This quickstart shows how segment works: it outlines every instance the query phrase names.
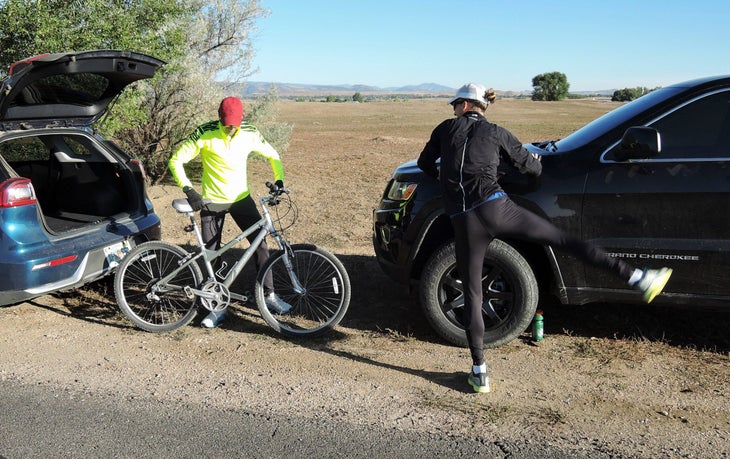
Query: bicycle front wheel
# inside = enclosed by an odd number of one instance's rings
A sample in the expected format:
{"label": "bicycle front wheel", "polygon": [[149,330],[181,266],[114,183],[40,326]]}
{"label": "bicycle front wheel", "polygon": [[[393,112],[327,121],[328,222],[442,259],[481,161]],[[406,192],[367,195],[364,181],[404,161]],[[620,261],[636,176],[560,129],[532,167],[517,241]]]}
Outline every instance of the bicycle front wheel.
{"label": "bicycle front wheel", "polygon": [[[292,246],[288,256],[285,251],[278,251],[271,256],[259,271],[256,284],[256,295],[257,305],[263,319],[275,330],[287,336],[316,336],[334,328],[343,318],[349,306],[351,290],[349,277],[342,263],[332,254],[316,246],[300,244]],[[269,308],[265,294],[264,281],[269,275],[273,278],[274,293],[285,307],[292,306],[287,312],[277,312]],[[288,270],[285,263],[287,259],[291,262],[291,274]]]}
{"label": "bicycle front wheel", "polygon": [[197,263],[190,263],[164,285],[158,284],[159,280],[179,268],[182,261],[189,254],[179,246],[161,241],[150,241],[139,245],[124,257],[115,274],[114,289],[117,302],[121,310],[128,319],[141,329],[151,332],[160,333],[173,331],[190,323],[197,313],[196,297],[188,297],[183,288],[187,286],[196,287],[202,282],[203,276]]}

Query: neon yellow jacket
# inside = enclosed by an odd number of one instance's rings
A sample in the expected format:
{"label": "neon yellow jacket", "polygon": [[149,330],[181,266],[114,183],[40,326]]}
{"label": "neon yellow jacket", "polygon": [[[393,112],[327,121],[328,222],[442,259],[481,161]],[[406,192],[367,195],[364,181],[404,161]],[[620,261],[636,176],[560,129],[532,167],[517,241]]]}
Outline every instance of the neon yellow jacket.
{"label": "neon yellow jacket", "polygon": [[201,125],[188,137],[171,157],[168,164],[174,179],[179,187],[193,186],[185,172],[184,165],[200,154],[203,171],[201,179],[202,190],[201,195],[215,203],[230,203],[239,201],[249,195],[247,175],[247,158],[252,154],[257,154],[269,159],[274,175],[274,180],[284,180],[283,168],[279,154],[263,137],[255,126],[243,122],[240,130],[231,138],[222,129],[220,121],[212,121]]}

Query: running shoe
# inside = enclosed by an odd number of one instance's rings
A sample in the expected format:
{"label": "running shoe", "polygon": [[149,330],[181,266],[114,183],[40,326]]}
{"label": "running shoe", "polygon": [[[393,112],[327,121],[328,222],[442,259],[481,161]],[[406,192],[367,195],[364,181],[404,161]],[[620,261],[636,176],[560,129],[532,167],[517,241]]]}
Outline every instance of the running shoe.
{"label": "running shoe", "polygon": [[475,392],[482,393],[486,393],[490,392],[489,380],[488,373],[481,373],[477,374],[472,371],[468,378],[468,382],[472,387]]}
{"label": "running shoe", "polygon": [[282,300],[279,296],[272,292],[265,296],[265,303],[267,307],[272,313],[281,314],[285,314],[291,310],[292,306],[288,303]]}
{"label": "running shoe", "polygon": [[660,294],[668,281],[672,273],[672,269],[668,268],[663,268],[661,269],[646,269],[641,279],[637,283],[637,288],[643,292],[644,300],[648,303],[652,301],[658,294]]}
{"label": "running shoe", "polygon": [[218,326],[222,321],[226,314],[226,309],[218,311],[211,311],[201,322],[201,326],[205,328],[214,328]]}

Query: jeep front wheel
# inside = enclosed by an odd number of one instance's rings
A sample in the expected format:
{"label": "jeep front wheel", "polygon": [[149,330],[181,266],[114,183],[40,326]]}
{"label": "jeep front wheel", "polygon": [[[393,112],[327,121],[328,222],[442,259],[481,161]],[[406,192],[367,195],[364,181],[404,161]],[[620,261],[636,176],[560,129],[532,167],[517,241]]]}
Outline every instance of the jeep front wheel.
{"label": "jeep front wheel", "polygon": [[[482,314],[485,324],[484,347],[492,348],[506,344],[515,339],[530,325],[537,307],[538,295],[537,283],[531,268],[519,252],[505,242],[495,239],[490,245],[484,258],[482,279],[483,295]],[[440,247],[429,259],[424,269],[419,288],[421,304],[427,318],[434,330],[443,338],[453,344],[464,347],[468,345],[463,321],[465,310],[464,303],[463,286],[456,267],[454,243],[450,242]]]}

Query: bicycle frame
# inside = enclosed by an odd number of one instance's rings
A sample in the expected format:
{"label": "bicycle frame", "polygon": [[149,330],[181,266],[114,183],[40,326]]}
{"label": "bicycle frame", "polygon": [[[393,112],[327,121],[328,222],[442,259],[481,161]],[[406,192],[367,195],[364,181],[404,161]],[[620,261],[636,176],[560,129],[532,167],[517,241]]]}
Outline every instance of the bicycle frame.
{"label": "bicycle frame", "polygon": [[[195,213],[189,205],[186,199],[173,199],[173,206],[179,213],[184,213],[190,218],[192,229],[195,234],[198,244],[198,251],[190,254],[179,267],[158,281],[152,288],[152,293],[159,291],[167,290],[172,286],[168,284],[179,272],[192,263],[197,263],[201,257],[210,280],[216,280],[216,275],[211,262],[217,259],[233,247],[237,245],[250,235],[258,231],[254,240],[230,269],[226,275],[222,277],[220,283],[225,286],[227,291],[236,279],[267,235],[271,235],[276,241],[280,249],[285,251],[284,262],[295,289],[300,293],[304,291],[294,273],[289,259],[290,253],[289,244],[276,229],[266,206],[275,197],[267,196],[259,200],[263,215],[262,218],[216,250],[207,249],[203,240],[201,231],[197,221]],[[219,300],[222,293],[201,290],[194,286],[183,286],[182,288],[188,297],[196,296],[211,300]],[[246,302],[249,298],[229,291],[225,293],[231,298]],[[225,269],[225,263],[218,271]]]}

